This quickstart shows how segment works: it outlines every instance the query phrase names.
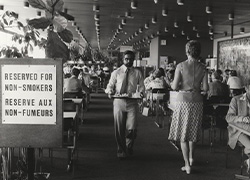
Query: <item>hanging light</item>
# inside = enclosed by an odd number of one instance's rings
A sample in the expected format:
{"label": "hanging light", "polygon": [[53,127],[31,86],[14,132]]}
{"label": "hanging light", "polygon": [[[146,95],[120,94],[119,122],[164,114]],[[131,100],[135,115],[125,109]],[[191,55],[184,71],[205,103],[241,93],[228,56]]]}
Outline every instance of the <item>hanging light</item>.
{"label": "hanging light", "polygon": [[95,14],[94,19],[96,20],[100,20],[100,15],[99,14]]}
{"label": "hanging light", "polygon": [[133,17],[131,16],[131,12],[129,10],[125,12],[125,16],[129,18]]}
{"label": "hanging light", "polygon": [[168,14],[168,10],[165,8],[163,8],[162,11],[162,16],[166,17]]}
{"label": "hanging light", "polygon": [[155,24],[157,23],[157,17],[155,16],[153,17],[152,18],[152,23]]}
{"label": "hanging light", "polygon": [[184,0],[177,0],[177,4],[180,5],[184,5]]}
{"label": "hanging light", "polygon": [[209,29],[209,34],[212,35],[213,35],[213,29]]}
{"label": "hanging light", "polygon": [[144,25],[145,29],[149,29],[149,23],[145,23],[145,27]]}
{"label": "hanging light", "polygon": [[131,8],[133,9],[137,9],[138,5],[137,0],[132,0],[131,3]]}
{"label": "hanging light", "polygon": [[100,21],[98,19],[96,22],[95,20],[95,25],[98,26],[100,25]]}
{"label": "hanging light", "polygon": [[211,27],[213,23],[212,20],[208,20],[208,26]]}
{"label": "hanging light", "polygon": [[143,28],[141,26],[139,29],[139,33],[142,33],[143,32]]}
{"label": "hanging light", "polygon": [[207,14],[211,14],[212,12],[212,7],[210,6],[206,6],[206,12]]}
{"label": "hanging light", "polygon": [[177,28],[179,27],[178,22],[176,20],[174,23],[174,27]]}
{"label": "hanging light", "polygon": [[95,12],[99,12],[100,10],[100,8],[98,4],[94,4],[93,7],[93,11]]}
{"label": "hanging light", "polygon": [[200,36],[199,32],[197,32],[196,37],[199,38],[200,38]]}
{"label": "hanging light", "polygon": [[164,30],[166,33],[169,31],[167,25]]}
{"label": "hanging light", "polygon": [[184,37],[185,34],[185,31],[183,30],[182,29],[181,33]]}
{"label": "hanging light", "polygon": [[122,19],[122,23],[121,21],[122,25],[126,25],[126,19]]}
{"label": "hanging light", "polygon": [[136,30],[134,34],[136,36],[138,36],[138,32]]}
{"label": "hanging light", "polygon": [[174,32],[173,34],[173,38],[176,38],[176,34]]}
{"label": "hanging light", "polygon": [[122,23],[121,25],[120,23],[118,29],[120,29],[120,31],[123,27]]}
{"label": "hanging light", "polygon": [[228,16],[228,18],[230,21],[234,20],[234,13],[229,13]]}
{"label": "hanging light", "polygon": [[193,26],[193,31],[197,31],[197,27],[195,26]]}
{"label": "hanging light", "polygon": [[190,40],[190,38],[191,37],[187,36],[187,40]]}
{"label": "hanging light", "polygon": [[244,34],[245,33],[245,29],[246,28],[242,27],[240,29],[240,34]]}
{"label": "hanging light", "polygon": [[190,22],[192,22],[192,16],[190,15],[187,16],[187,21]]}

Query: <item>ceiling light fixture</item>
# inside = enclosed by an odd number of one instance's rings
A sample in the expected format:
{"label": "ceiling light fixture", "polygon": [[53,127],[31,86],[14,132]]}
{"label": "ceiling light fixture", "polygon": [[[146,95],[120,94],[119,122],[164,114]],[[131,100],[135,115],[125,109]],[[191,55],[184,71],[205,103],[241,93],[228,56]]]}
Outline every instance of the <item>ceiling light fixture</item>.
{"label": "ceiling light fixture", "polygon": [[174,32],[173,34],[173,38],[176,38],[176,34]]}
{"label": "ceiling light fixture", "polygon": [[184,37],[185,34],[184,29],[183,31],[182,29],[181,33]]}
{"label": "ceiling light fixture", "polygon": [[166,33],[169,31],[167,25],[164,30]]}
{"label": "ceiling light fixture", "polygon": [[139,29],[139,33],[142,33],[143,32],[143,28],[141,26]]}
{"label": "ceiling light fixture", "polygon": [[125,16],[129,18],[133,17],[131,16],[131,12],[129,10],[125,12]]}
{"label": "ceiling light fixture", "polygon": [[154,0],[154,3],[157,4],[158,2],[158,0]]}
{"label": "ceiling light fixture", "polygon": [[95,14],[94,19],[96,20],[100,20],[100,15],[99,14]]}
{"label": "ceiling light fixture", "polygon": [[212,20],[208,20],[208,25],[210,28],[213,24]]}
{"label": "ceiling light fixture", "polygon": [[207,14],[211,14],[212,12],[212,7],[210,6],[206,6],[206,12]]}
{"label": "ceiling light fixture", "polygon": [[240,34],[244,34],[245,33],[245,29],[246,28],[242,27],[240,29]]}
{"label": "ceiling light fixture", "polygon": [[144,25],[145,29],[149,29],[149,23],[145,23],[145,27]]}
{"label": "ceiling light fixture", "polygon": [[122,25],[126,25],[126,19],[122,19],[122,23],[121,21]]}
{"label": "ceiling light fixture", "polygon": [[95,25],[98,26],[100,25],[100,21],[98,19],[96,22],[95,20]]}
{"label": "ceiling light fixture", "polygon": [[209,34],[212,35],[213,35],[213,29],[209,29]]}
{"label": "ceiling light fixture", "polygon": [[161,33],[160,29],[158,32],[157,30],[157,35],[160,35]]}
{"label": "ceiling light fixture", "polygon": [[184,0],[177,0],[177,4],[181,6],[182,5],[184,5]]}
{"label": "ceiling light fixture", "polygon": [[229,13],[228,16],[228,18],[230,21],[234,20],[234,13]]}
{"label": "ceiling light fixture", "polygon": [[174,23],[174,27],[177,28],[179,27],[178,22],[176,20]]}
{"label": "ceiling light fixture", "polygon": [[193,26],[193,31],[197,31],[197,27],[195,26]]}
{"label": "ceiling light fixture", "polygon": [[152,18],[152,23],[155,24],[157,23],[157,17],[155,16],[153,17]]}
{"label": "ceiling light fixture", "polygon": [[190,38],[191,37],[187,36],[187,40],[190,40]]}
{"label": "ceiling light fixture", "polygon": [[197,32],[196,37],[199,38],[200,38],[200,36],[199,32]]}
{"label": "ceiling light fixture", "polygon": [[118,29],[120,29],[120,31],[123,27],[122,23],[121,25],[120,23]]}
{"label": "ceiling light fixture", "polygon": [[100,8],[98,4],[94,4],[93,7],[93,11],[95,12],[99,12],[100,10]]}
{"label": "ceiling light fixture", "polygon": [[192,22],[192,16],[190,15],[187,16],[187,21],[190,22]]}
{"label": "ceiling light fixture", "polygon": [[138,36],[138,32],[137,31],[133,34],[136,36]]}
{"label": "ceiling light fixture", "polygon": [[168,10],[165,8],[163,8],[162,11],[162,16],[166,17],[168,14]]}
{"label": "ceiling light fixture", "polygon": [[138,5],[137,0],[132,0],[131,3],[131,8],[133,9],[137,9]]}

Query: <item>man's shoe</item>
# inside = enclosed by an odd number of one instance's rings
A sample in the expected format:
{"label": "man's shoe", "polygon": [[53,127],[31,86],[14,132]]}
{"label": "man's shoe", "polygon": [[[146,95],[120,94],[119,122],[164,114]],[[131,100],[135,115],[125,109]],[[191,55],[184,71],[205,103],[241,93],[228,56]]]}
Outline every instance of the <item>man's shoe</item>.
{"label": "man's shoe", "polygon": [[127,156],[126,153],[122,152],[118,152],[117,155],[118,159],[122,160],[126,159]]}
{"label": "man's shoe", "polygon": [[248,159],[244,161],[244,163],[247,169],[246,170],[249,175],[250,167],[250,160]]}

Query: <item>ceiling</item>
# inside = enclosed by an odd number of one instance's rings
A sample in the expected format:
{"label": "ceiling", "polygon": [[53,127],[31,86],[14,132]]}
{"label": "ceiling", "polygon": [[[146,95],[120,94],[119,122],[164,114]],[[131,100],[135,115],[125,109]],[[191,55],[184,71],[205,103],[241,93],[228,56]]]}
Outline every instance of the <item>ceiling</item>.
{"label": "ceiling", "polygon": [[[80,40],[81,44],[89,43],[92,48],[109,49],[117,49],[121,46],[133,46],[134,49],[142,49],[147,50],[151,39],[159,35],[163,36],[167,39],[184,37],[187,39],[198,39],[196,38],[210,39],[227,36],[232,36],[240,34],[240,29],[244,28],[245,32],[250,32],[250,0],[185,0],[183,5],[178,5],[176,0],[88,0],[63,0],[65,12],[66,12],[74,17],[74,22],[69,22],[68,27],[73,33],[75,38]],[[24,19],[36,17],[37,10],[33,8],[23,9],[24,0],[1,0],[0,3],[5,6],[4,10],[12,10],[19,13],[19,17]],[[131,9],[131,1],[138,5],[136,9]],[[207,5],[213,11],[210,13],[206,13]],[[162,15],[163,8],[167,16]],[[98,11],[94,11],[94,6],[97,7]],[[230,15],[232,15],[232,20],[228,20]],[[186,19],[190,16],[190,22]],[[147,23],[148,29],[144,28]],[[211,22],[209,27],[207,21]],[[99,16],[99,20],[94,18]],[[42,11],[42,16],[45,14]]]}

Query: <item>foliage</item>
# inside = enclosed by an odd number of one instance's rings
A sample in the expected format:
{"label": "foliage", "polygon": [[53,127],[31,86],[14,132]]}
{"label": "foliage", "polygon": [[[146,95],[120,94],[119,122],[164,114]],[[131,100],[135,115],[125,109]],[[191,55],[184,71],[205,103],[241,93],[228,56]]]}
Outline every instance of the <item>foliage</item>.
{"label": "foliage", "polygon": [[36,29],[48,29],[48,40],[46,50],[46,54],[48,57],[55,58],[61,58],[65,61],[69,59],[69,50],[65,43],[69,43],[73,40],[73,36],[72,32],[67,29],[67,24],[68,20],[74,20],[74,17],[66,13],[62,12],[64,3],[62,0],[46,0],[46,3],[42,0],[28,0],[30,5],[35,8],[37,8],[45,11],[45,17],[31,19],[28,22],[29,25]]}
{"label": "foliage", "polygon": [[24,45],[21,50],[21,52],[18,52],[18,49],[15,47],[11,47],[7,46],[2,48],[0,52],[1,56],[6,55],[6,57],[19,57],[17,58],[23,57],[28,55],[28,51],[33,51],[33,47],[31,43],[32,42],[33,42],[35,46],[44,47],[45,41],[46,41],[44,38],[40,39],[40,33],[29,25],[23,25],[23,23],[19,21],[18,20],[18,14],[12,11],[7,11],[1,16],[0,21],[0,29],[4,30],[7,28],[5,27],[10,27],[17,26],[18,28],[19,29],[23,31],[24,35],[18,34],[15,33],[12,38],[12,40],[19,43]]}

